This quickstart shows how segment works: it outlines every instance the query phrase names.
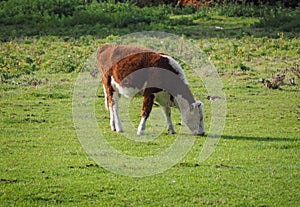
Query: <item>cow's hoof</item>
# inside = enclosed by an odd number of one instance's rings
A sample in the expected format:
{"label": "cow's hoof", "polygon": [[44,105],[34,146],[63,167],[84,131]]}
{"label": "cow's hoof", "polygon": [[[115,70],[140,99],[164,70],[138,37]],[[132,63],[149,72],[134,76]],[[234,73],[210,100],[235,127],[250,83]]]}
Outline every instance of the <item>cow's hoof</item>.
{"label": "cow's hoof", "polygon": [[205,136],[205,132],[201,132],[203,133],[194,133],[195,136]]}
{"label": "cow's hoof", "polygon": [[170,130],[169,129],[169,134],[176,134],[176,131]]}
{"label": "cow's hoof", "polygon": [[138,136],[143,135],[145,134],[145,131],[143,130],[139,130],[141,131],[137,131],[137,135],[140,135]]}

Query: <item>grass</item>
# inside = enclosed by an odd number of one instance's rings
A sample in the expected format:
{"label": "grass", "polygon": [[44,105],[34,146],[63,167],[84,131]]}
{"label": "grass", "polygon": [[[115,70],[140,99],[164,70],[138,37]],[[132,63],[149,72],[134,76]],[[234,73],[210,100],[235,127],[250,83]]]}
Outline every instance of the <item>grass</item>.
{"label": "grass", "polygon": [[[299,184],[299,104],[299,87],[291,89],[287,86],[282,90],[267,90],[251,81],[240,81],[240,77],[223,77],[228,107],[225,131],[215,151],[209,159],[202,163],[197,164],[199,153],[203,145],[204,138],[197,138],[193,148],[186,157],[172,168],[161,174],[155,176],[140,178],[133,178],[114,174],[100,167],[86,155],[77,138],[72,119],[72,92],[76,74],[48,75],[49,83],[36,86],[20,86],[1,85],[1,92],[1,166],[1,202],[6,206],[29,206],[52,205],[74,206],[81,205],[93,206],[97,205],[104,206],[116,205],[121,206],[136,205],[155,206],[159,205],[176,206],[196,205],[277,206],[294,206],[299,204],[298,188]],[[126,153],[143,156],[159,152],[172,142],[172,136],[164,135],[151,143],[137,143],[132,147],[132,142],[117,139],[118,147]],[[110,133],[113,147],[117,138],[115,134]],[[108,125],[108,118],[98,120],[104,125]],[[107,113],[98,115],[107,118]],[[135,110],[134,115],[138,116],[139,112]]]}
{"label": "grass", "polygon": [[[268,32],[262,36],[262,30],[250,28],[256,19],[252,18],[217,16],[207,19],[195,19],[192,14],[184,17],[192,19],[196,23],[182,28],[182,34],[191,34],[185,37],[207,54],[218,70],[223,83],[227,102],[227,116],[223,135],[211,156],[203,162],[199,162],[199,154],[205,142],[205,137],[197,137],[193,146],[189,153],[173,167],[162,173],[153,176],[136,178],[119,175],[106,170],[86,154],[76,134],[72,114],[72,99],[75,81],[84,62],[98,46],[115,38],[114,35],[99,39],[91,36],[76,38],[68,36],[42,36],[19,38],[1,43],[0,48],[1,57],[0,109],[0,206],[194,206],[300,206],[299,187],[299,148],[300,80],[296,79],[297,86],[291,86],[287,79],[294,76],[290,71],[281,90],[268,90],[258,79],[270,79],[273,73],[282,73],[283,69],[299,64],[300,42],[299,37],[293,33],[281,32]],[[96,118],[101,129],[105,133],[110,144],[125,154],[135,156],[145,156],[154,155],[164,150],[174,142],[174,136],[166,134],[166,128],[158,138],[148,142],[135,142],[109,131],[109,115],[104,109],[102,89],[100,87],[96,104]],[[210,95],[189,68],[185,67],[187,78],[196,97],[205,103],[205,124],[209,128],[211,103],[206,97]],[[141,99],[135,98],[129,108],[132,124],[136,127],[139,121]],[[174,122],[178,131],[181,123],[178,111],[174,110]],[[223,31],[210,27],[223,26]],[[181,33],[180,26],[176,32]],[[152,120],[153,129],[156,122]],[[220,18],[224,20],[221,26]]]}

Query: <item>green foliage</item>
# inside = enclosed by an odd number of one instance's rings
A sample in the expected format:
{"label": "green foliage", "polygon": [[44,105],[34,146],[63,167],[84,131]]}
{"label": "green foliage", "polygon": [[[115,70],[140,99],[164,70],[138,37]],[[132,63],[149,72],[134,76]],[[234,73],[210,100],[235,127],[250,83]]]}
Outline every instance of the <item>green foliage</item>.
{"label": "green foliage", "polygon": [[240,66],[239,66],[241,70],[245,72],[245,71],[249,71],[250,69],[251,68],[247,66],[242,63],[241,62]]}
{"label": "green foliage", "polygon": [[299,1],[297,0],[263,0],[265,1],[259,0],[215,0],[214,2],[218,3],[219,4],[242,4],[247,5],[252,4],[257,6],[260,5],[278,6],[278,5],[286,7],[295,7],[299,6]]}
{"label": "green foliage", "polygon": [[109,25],[112,27],[118,27],[116,28],[126,27],[132,24],[138,24],[142,23],[147,24],[161,22],[165,19],[168,19],[168,15],[163,9],[157,8],[156,10],[154,9],[145,8],[141,9],[133,5],[124,3],[125,4],[111,4],[104,3],[100,4],[96,4],[86,5],[81,9],[77,9],[79,10],[74,14],[74,18],[71,20],[71,24],[75,25],[78,24],[88,24],[92,25],[97,24]]}
{"label": "green foliage", "polygon": [[177,4],[177,0],[129,0],[130,3],[134,3],[136,5],[140,7],[146,7],[162,5],[164,4],[169,5],[175,5]]}
{"label": "green foliage", "polygon": [[219,15],[223,15],[231,17],[260,17],[264,15],[265,8],[258,7],[253,5],[235,4],[222,4],[221,6],[217,8]]}
{"label": "green foliage", "polygon": [[299,12],[295,9],[280,7],[262,5],[230,3],[197,8],[193,6],[187,6],[182,8],[169,6],[163,4],[153,7],[145,7],[141,8],[131,3],[112,3],[112,1],[98,3],[95,1],[86,5],[83,0],[70,1],[72,0],[61,0],[49,1],[43,0],[39,1],[35,0],[13,0],[9,1],[0,1],[0,41],[8,41],[19,37],[49,35],[56,36],[64,36],[79,37],[83,35],[92,35],[102,38],[112,34],[116,35],[121,34],[125,34],[138,31],[153,30],[157,30],[184,34],[190,36],[185,31],[185,27],[190,26],[195,26],[199,23],[201,19],[212,20],[220,20],[219,25],[224,23],[216,16],[238,17],[242,18],[249,17],[260,19],[260,23],[255,25],[258,27],[271,28],[275,28],[282,31],[295,32],[299,32]]}
{"label": "green foliage", "polygon": [[280,9],[272,8],[267,15],[265,15],[257,25],[259,27],[263,27],[276,28],[286,32],[295,32],[300,33],[300,10],[294,10],[286,9],[282,8]]}
{"label": "green foliage", "polygon": [[82,4],[82,1],[28,1],[23,1],[13,0],[6,2],[1,2],[0,7],[0,24],[4,25],[9,29],[0,28],[1,35],[0,40],[7,40],[17,36],[48,35],[81,35],[85,34],[100,35],[102,38],[112,33],[110,31],[125,30],[153,30],[156,25],[160,25],[171,21],[169,17],[171,10],[169,6],[160,6],[153,8],[139,8],[133,4],[125,3],[120,3],[116,4],[107,2],[86,4]]}
{"label": "green foliage", "polygon": [[[20,42],[16,41],[12,41],[1,44],[0,51],[0,66],[1,78],[4,82],[22,75],[33,74],[37,71],[42,71],[50,73],[55,73],[62,72],[67,73],[75,71],[80,71],[82,67],[87,55],[93,53],[97,45],[93,37],[89,36],[82,37],[76,40],[72,39],[72,40],[65,39],[50,36],[50,37],[35,39],[28,39]],[[80,51],[78,48],[80,44]]]}
{"label": "green foliage", "polygon": [[173,13],[177,15],[184,14],[193,14],[199,10],[194,6],[186,6],[182,8],[177,7],[176,6],[174,10],[173,8]]}
{"label": "green foliage", "polygon": [[7,24],[31,24],[45,22],[57,18],[59,19],[63,17],[69,16],[73,16],[75,9],[83,2],[80,0],[52,0],[54,1],[41,0],[37,1],[37,0],[12,0],[8,1],[4,1],[0,2],[0,23]]}

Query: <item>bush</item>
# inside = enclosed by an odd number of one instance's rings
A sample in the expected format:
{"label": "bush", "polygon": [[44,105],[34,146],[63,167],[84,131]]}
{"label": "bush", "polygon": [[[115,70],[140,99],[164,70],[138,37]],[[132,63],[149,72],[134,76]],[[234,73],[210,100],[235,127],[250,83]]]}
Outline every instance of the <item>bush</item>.
{"label": "bush", "polygon": [[168,4],[175,5],[177,4],[177,0],[131,0],[130,2],[134,3],[135,4],[140,7],[145,7],[156,6],[164,4]]}
{"label": "bush", "polygon": [[258,27],[271,28],[275,28],[275,29],[287,32],[300,32],[300,10],[282,9],[274,8],[269,10],[269,13],[264,16],[256,26]]}
{"label": "bush", "polygon": [[24,24],[33,25],[37,23],[59,22],[63,25],[68,25],[69,23],[74,26],[80,24],[100,24],[111,25],[115,27],[125,27],[130,24],[143,22],[148,24],[152,22],[162,21],[168,18],[168,14],[164,7],[157,7],[157,9],[142,8],[142,9],[134,5],[126,3],[118,4],[109,3],[105,2],[101,3],[83,4],[81,0],[74,1],[72,0],[55,0],[51,1],[43,0],[38,1],[36,0],[13,0],[5,2],[1,2],[0,7],[0,23],[11,25],[20,25]]}
{"label": "bush", "polygon": [[4,1],[0,2],[0,23],[9,24],[24,24],[38,23],[44,21],[49,16],[56,18],[61,18],[67,16],[72,16],[78,6],[82,4],[82,0],[54,0],[50,1],[46,0],[11,0],[9,1]]}
{"label": "bush", "polygon": [[142,8],[138,8],[137,6],[125,3],[121,4],[100,3],[98,4],[85,5],[84,7],[79,8],[75,11],[73,16],[70,21],[72,25],[85,24],[93,25],[98,24],[110,25],[110,26],[119,28],[126,27],[131,24],[137,24],[142,23],[149,24],[152,22],[160,22],[165,20],[163,19],[168,19],[168,13],[165,12],[164,9],[157,8],[157,9]]}
{"label": "bush", "polygon": [[170,21],[169,16],[172,8],[164,5],[153,8],[146,7],[142,8],[130,3],[112,3],[106,2],[85,4],[82,0],[77,0],[71,5],[72,0],[56,0],[52,1],[40,0],[12,0],[5,2],[0,2],[0,24],[8,26],[13,29],[0,29],[0,33],[2,33],[0,40],[6,41],[17,36],[48,35],[65,35],[76,34],[80,35],[89,34],[100,34],[104,36],[118,29],[122,29],[134,31],[142,29],[147,30],[151,30],[155,29],[150,25],[157,24],[163,24]]}
{"label": "bush", "polygon": [[259,0],[215,0],[216,3],[225,5],[228,4],[251,4],[257,6],[266,5],[270,6],[274,6],[281,5],[285,7],[290,7],[295,8],[299,6],[299,1],[297,0],[263,0],[265,1]]}
{"label": "bush", "polygon": [[222,4],[216,7],[215,6],[216,13],[217,11],[219,15],[223,15],[231,17],[262,17],[267,9],[267,7],[263,5],[261,5],[257,6],[252,3],[250,4],[244,2],[242,3],[232,3]]}

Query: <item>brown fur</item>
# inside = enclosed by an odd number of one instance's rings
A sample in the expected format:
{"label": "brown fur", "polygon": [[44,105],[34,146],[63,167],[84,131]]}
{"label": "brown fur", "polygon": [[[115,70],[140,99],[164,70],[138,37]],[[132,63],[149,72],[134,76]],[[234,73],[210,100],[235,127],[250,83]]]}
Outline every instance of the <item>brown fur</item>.
{"label": "brown fur", "polygon": [[97,60],[100,71],[104,74],[106,71],[110,70],[112,66],[118,62],[126,57],[131,55],[136,54],[143,52],[148,52],[152,51],[153,52],[152,50],[135,46],[115,45],[105,45],[100,48],[99,49],[97,53]]}
{"label": "brown fur", "polygon": [[163,57],[159,54],[154,52],[142,52],[144,53],[134,54],[126,57],[113,66],[109,73],[113,76],[115,81],[119,83],[121,83],[123,79],[133,72],[144,68],[154,67],[166,69],[173,72],[173,73],[178,74],[178,72],[169,64],[169,60],[167,58]]}

